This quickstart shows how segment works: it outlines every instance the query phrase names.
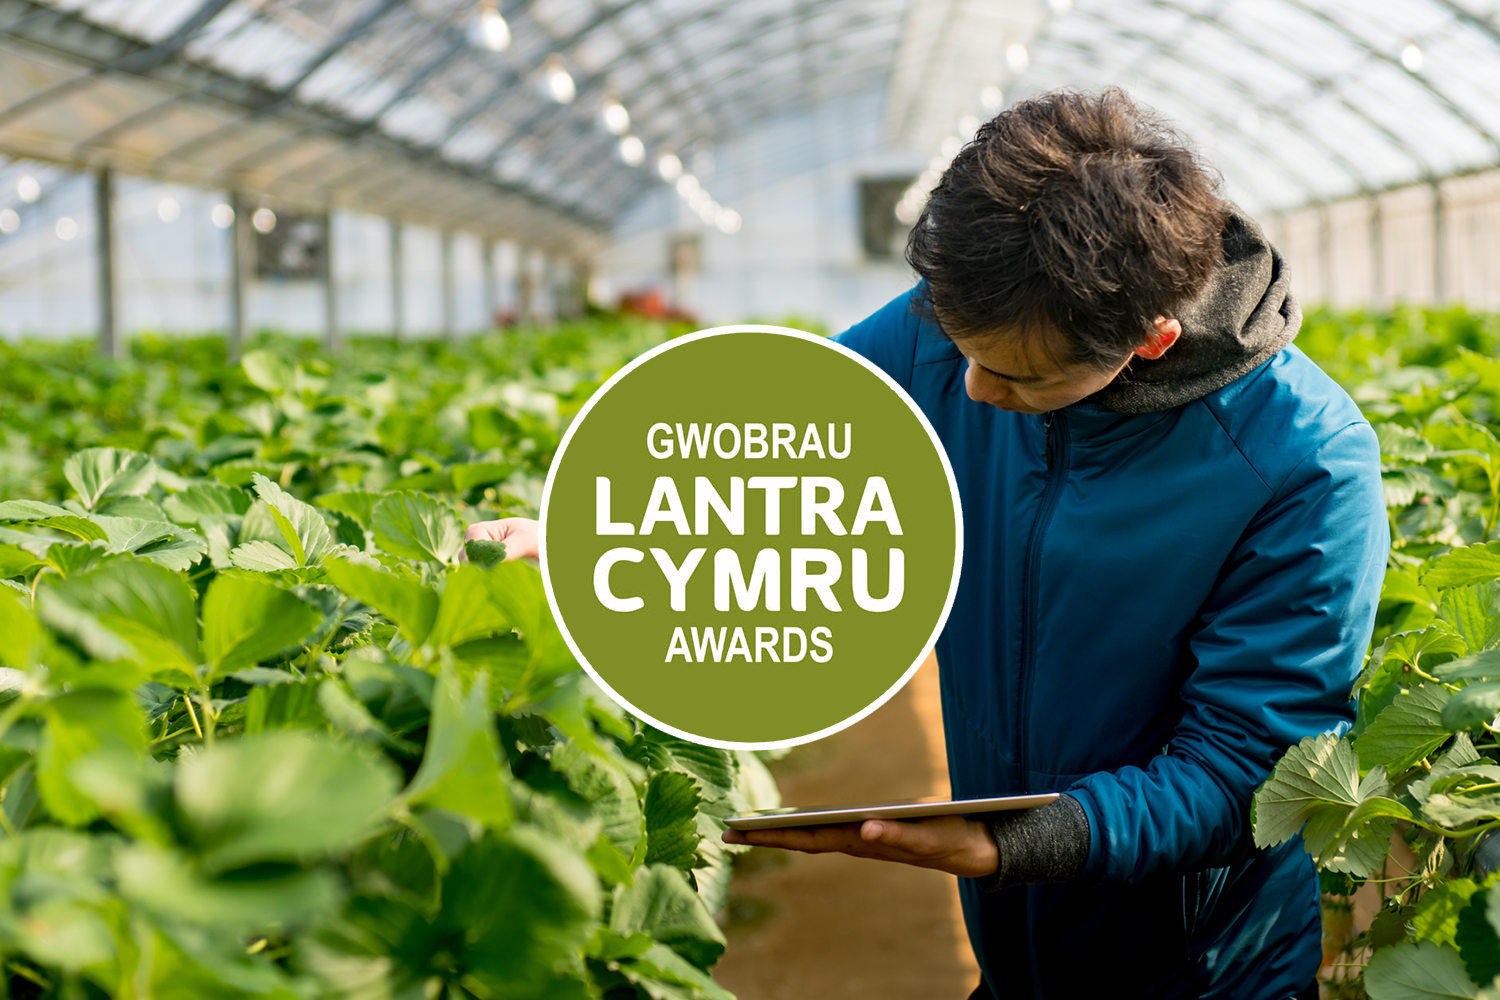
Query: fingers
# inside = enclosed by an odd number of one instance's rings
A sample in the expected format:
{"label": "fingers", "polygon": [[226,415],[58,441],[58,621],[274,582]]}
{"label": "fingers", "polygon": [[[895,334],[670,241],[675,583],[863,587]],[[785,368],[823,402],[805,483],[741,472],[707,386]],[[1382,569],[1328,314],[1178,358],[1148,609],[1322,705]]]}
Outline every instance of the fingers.
{"label": "fingers", "polygon": [[538,523],[535,519],[514,517],[473,523],[465,529],[465,540],[490,540],[504,542],[506,546],[506,560],[525,558],[539,558]]}

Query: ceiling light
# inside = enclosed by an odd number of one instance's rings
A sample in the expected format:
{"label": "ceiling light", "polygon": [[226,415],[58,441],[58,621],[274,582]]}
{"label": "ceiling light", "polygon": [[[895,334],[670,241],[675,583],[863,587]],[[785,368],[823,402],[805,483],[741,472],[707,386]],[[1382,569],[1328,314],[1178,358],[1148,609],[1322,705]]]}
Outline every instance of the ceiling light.
{"label": "ceiling light", "polygon": [[1411,73],[1416,73],[1421,70],[1424,62],[1424,56],[1422,51],[1415,43],[1408,43],[1403,48],[1400,57],[1403,67]]}
{"label": "ceiling light", "polygon": [[20,227],[20,218],[17,212],[12,209],[7,208],[0,211],[0,233],[7,234],[13,233]]}
{"label": "ceiling light", "polygon": [[476,25],[479,44],[491,51],[498,52],[507,49],[511,42],[511,34],[507,23],[499,11],[495,0],[485,0],[481,3],[479,17]]}
{"label": "ceiling light", "polygon": [[688,196],[688,202],[690,207],[696,212],[703,213],[706,209],[712,205],[712,199],[708,192],[700,187]]}
{"label": "ceiling light", "polygon": [[561,56],[555,54],[548,57],[544,65],[544,76],[547,92],[556,102],[564,104],[571,102],[576,95],[576,85],[566,69]]}
{"label": "ceiling light", "polygon": [[72,240],[78,233],[78,225],[71,217],[62,217],[57,220],[55,227],[55,232],[58,238],[64,241]]}
{"label": "ceiling light", "polygon": [[1003,92],[998,86],[988,85],[980,90],[980,102],[984,110],[993,113],[999,111],[1003,105]]}
{"label": "ceiling light", "polygon": [[630,117],[626,108],[616,99],[612,97],[606,97],[603,103],[602,112],[602,119],[606,128],[611,132],[617,135],[622,135],[629,129]]}
{"label": "ceiling light", "polygon": [[220,203],[213,206],[210,212],[210,219],[213,225],[221,229],[227,229],[234,224],[235,214],[233,209],[229,204]]}
{"label": "ceiling light", "polygon": [[252,226],[260,233],[267,234],[274,230],[277,224],[277,218],[274,212],[267,208],[258,208],[251,217]]}
{"label": "ceiling light", "polygon": [[40,184],[35,178],[29,175],[23,175],[18,180],[16,189],[18,197],[25,203],[34,203],[39,199],[41,192]]}
{"label": "ceiling light", "polygon": [[172,197],[164,197],[158,202],[157,213],[161,221],[169,223],[174,222],[180,217],[181,212],[179,203]]}
{"label": "ceiling light", "polygon": [[959,120],[958,125],[961,138],[966,141],[972,138],[977,131],[980,123],[976,115],[964,115]]}
{"label": "ceiling light", "polygon": [[622,161],[631,166],[638,166],[644,161],[645,151],[642,141],[634,135],[626,135],[621,138],[619,145],[619,151]]}
{"label": "ceiling light", "polygon": [[1073,6],[1072,0],[1050,0],[1050,5],[1053,12],[1057,14],[1066,14],[1070,12]]}
{"label": "ceiling light", "polygon": [[658,172],[663,179],[670,182],[676,180],[682,173],[682,165],[680,159],[672,153],[665,153],[658,158],[657,165]]}
{"label": "ceiling light", "polygon": [[720,230],[727,234],[737,233],[741,228],[742,220],[739,214],[734,209],[723,208],[718,211],[715,220],[716,224]]}
{"label": "ceiling light", "polygon": [[943,157],[950,160],[963,148],[963,141],[954,135],[943,138],[940,148]]}
{"label": "ceiling light", "polygon": [[699,189],[700,185],[696,177],[691,174],[682,174],[676,181],[676,190],[682,197],[686,198],[690,196]]}
{"label": "ceiling light", "polygon": [[1025,45],[1018,43],[1014,43],[1007,47],[1005,54],[1006,63],[1013,74],[1023,73],[1029,67],[1029,54]]}

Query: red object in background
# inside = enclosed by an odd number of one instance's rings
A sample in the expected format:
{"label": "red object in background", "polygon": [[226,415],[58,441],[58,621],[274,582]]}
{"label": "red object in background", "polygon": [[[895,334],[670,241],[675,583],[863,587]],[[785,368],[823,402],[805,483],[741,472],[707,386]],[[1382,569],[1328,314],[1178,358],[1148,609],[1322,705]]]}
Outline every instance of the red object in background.
{"label": "red object in background", "polygon": [[639,291],[622,293],[619,302],[619,311],[626,314],[671,321],[696,322],[696,317],[669,304],[661,289],[652,288]]}

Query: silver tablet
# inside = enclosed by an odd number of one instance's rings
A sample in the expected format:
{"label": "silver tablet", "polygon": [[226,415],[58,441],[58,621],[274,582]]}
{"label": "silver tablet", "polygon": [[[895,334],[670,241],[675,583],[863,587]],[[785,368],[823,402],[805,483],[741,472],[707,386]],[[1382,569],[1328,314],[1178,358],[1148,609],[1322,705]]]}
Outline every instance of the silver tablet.
{"label": "silver tablet", "polygon": [[975,814],[1000,811],[1035,808],[1052,802],[1058,798],[1058,793],[1038,794],[959,800],[935,799],[902,800],[846,806],[789,807],[740,813],[724,820],[732,830],[751,830],[824,825],[856,822],[868,819],[909,819],[960,814]]}

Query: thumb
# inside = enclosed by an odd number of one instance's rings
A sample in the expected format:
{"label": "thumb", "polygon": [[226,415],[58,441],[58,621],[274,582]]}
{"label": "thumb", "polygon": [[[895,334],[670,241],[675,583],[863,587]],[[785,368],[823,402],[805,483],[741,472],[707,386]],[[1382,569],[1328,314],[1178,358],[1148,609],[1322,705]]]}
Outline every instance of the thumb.
{"label": "thumb", "polygon": [[867,842],[878,842],[888,844],[896,844],[901,840],[900,824],[882,822],[878,820],[867,820],[861,826],[860,835],[861,839]]}

